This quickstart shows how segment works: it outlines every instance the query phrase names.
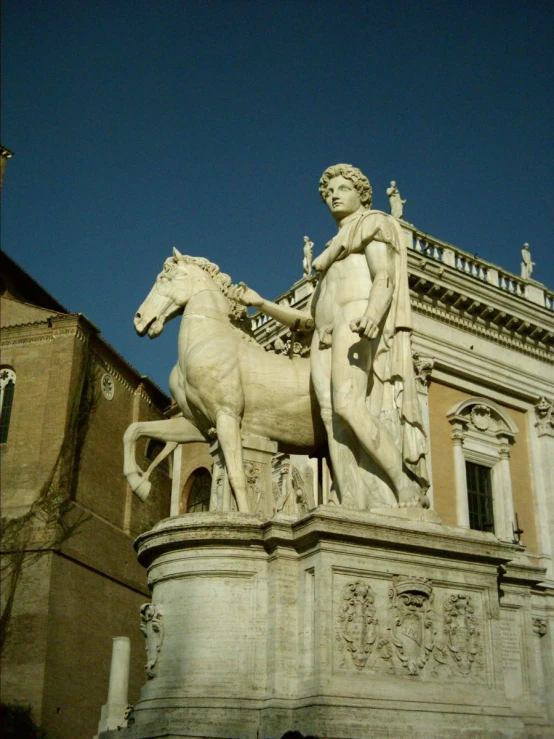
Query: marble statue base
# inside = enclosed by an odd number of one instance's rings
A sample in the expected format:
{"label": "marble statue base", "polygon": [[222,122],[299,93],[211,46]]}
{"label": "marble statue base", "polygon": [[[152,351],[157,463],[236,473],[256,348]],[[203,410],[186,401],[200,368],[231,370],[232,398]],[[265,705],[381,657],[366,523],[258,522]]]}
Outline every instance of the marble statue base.
{"label": "marble statue base", "polygon": [[271,519],[235,512],[190,514],[165,520],[137,540],[138,559],[148,570],[153,602],[141,624],[147,639],[148,675],[128,728],[100,733],[101,739],[152,739],[156,737],[197,737],[225,739],[278,739],[291,728],[324,739],[363,739],[383,737],[552,737],[552,726],[546,717],[539,639],[532,627],[531,592],[544,573],[530,565],[517,545],[499,543],[493,535],[440,525],[436,522],[322,506],[298,519],[281,515]]}

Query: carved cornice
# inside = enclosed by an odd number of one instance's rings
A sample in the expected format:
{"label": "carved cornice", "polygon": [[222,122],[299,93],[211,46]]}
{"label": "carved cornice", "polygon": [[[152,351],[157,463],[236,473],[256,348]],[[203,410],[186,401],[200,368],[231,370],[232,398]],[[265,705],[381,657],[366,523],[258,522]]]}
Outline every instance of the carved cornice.
{"label": "carved cornice", "polygon": [[[521,337],[515,332],[501,333],[504,329],[492,323],[481,323],[470,316],[465,316],[441,306],[427,302],[417,296],[412,298],[412,309],[417,313],[430,317],[443,323],[484,338],[495,343],[514,350],[526,355],[554,364],[554,352],[546,346],[534,341],[533,336]],[[531,340],[535,343],[527,343]],[[544,330],[540,329],[544,334]]]}
{"label": "carved cornice", "polygon": [[87,343],[93,331],[86,331],[87,326],[80,315],[76,314],[51,316],[45,320],[2,327],[2,346],[9,346],[22,345],[30,343],[43,343],[62,336],[75,336],[80,342]]}

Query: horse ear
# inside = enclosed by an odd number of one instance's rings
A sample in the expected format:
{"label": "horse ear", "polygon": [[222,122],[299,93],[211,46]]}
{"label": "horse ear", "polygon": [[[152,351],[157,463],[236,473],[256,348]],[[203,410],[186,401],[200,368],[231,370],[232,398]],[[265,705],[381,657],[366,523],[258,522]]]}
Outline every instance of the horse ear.
{"label": "horse ear", "polygon": [[173,255],[175,259],[175,260],[179,260],[182,256],[175,246],[173,246]]}

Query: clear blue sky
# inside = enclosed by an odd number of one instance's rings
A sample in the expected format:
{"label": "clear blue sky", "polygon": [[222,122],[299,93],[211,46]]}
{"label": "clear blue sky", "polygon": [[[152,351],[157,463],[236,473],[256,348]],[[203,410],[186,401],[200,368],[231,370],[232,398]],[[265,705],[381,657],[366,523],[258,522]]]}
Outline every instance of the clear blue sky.
{"label": "clear blue sky", "polygon": [[3,7],[3,145],[16,152],[6,169],[3,197],[3,248],[72,312],[82,312],[100,328],[105,338],[142,373],[151,375],[164,390],[176,355],[176,325],[155,341],[135,336],[131,319],[174,244],[184,253],[209,257],[236,281],[243,280],[269,298],[283,292],[301,276],[302,237],[309,234],[319,252],[334,232],[334,224],[317,194],[319,175],[329,164],[348,162],[360,167],[372,181],[375,207],[388,210],[385,188],[395,178],[407,202],[405,217],[421,229],[518,274],[522,242],[530,241],[537,279],[553,288],[554,3],[549,0],[480,0],[396,2],[304,0],[76,0],[5,0]]}

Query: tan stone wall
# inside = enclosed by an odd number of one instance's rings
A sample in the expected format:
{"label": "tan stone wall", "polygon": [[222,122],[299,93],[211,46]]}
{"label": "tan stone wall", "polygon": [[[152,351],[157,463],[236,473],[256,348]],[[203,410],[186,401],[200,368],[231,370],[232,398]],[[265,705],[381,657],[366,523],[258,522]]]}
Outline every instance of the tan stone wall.
{"label": "tan stone wall", "polygon": [[[458,403],[472,396],[464,391],[433,381],[429,389],[429,413],[432,456],[434,507],[444,524],[456,526],[456,504],[452,428],[446,417],[449,410]],[[513,491],[514,507],[518,514],[520,525],[525,532],[521,539],[530,552],[537,552],[537,540],[534,516],[534,504],[530,470],[526,420],[524,413],[515,410],[499,403],[502,408],[513,420],[519,430],[511,451],[510,467]]]}
{"label": "tan stone wall", "polygon": [[78,737],[92,737],[96,731],[101,707],[107,699],[112,640],[113,636],[130,636],[132,645],[132,656],[129,699],[135,703],[144,680],[144,642],[140,629],[139,606],[150,599],[145,570],[138,564],[131,537],[77,505],[70,516],[70,522],[81,520],[76,532],[63,544],[60,553],[48,552],[25,570],[17,591],[3,659],[2,682],[2,699],[8,701],[20,701],[32,705],[35,717],[53,739],[74,739]]}
{"label": "tan stone wall", "polygon": [[49,316],[53,316],[57,315],[55,311],[34,306],[9,298],[3,296],[0,300],[0,326],[4,327],[46,320]]}
{"label": "tan stone wall", "polygon": [[123,453],[122,440],[125,430],[131,421],[133,402],[133,392],[122,384],[118,378],[111,375],[115,386],[113,400],[107,400],[101,392],[101,379],[106,370],[95,360],[93,371],[93,385],[96,404],[91,416],[82,454],[76,500],[95,513],[118,527],[123,528],[125,507],[126,482],[123,476]]}
{"label": "tan stone wall", "polygon": [[[97,401],[88,423],[80,460],[74,506],[70,520],[81,519],[77,530],[62,546],[62,554],[48,552],[25,571],[16,592],[10,631],[3,656],[2,699],[31,704],[37,719],[54,739],[74,739],[94,736],[107,694],[113,636],[132,637],[131,702],[136,701],[144,676],[144,643],[139,627],[139,606],[149,599],[145,572],[136,559],[132,538],[169,514],[171,481],[167,473],[157,471],[152,477],[152,494],[145,505],[130,493],[123,475],[123,433],[133,420],[161,420],[163,398],[141,388],[142,379],[96,335],[84,318],[77,316],[61,316],[40,324],[17,326],[4,330],[2,362],[13,367],[17,376],[8,442],[2,446],[2,509],[9,515],[20,515],[36,500],[58,457],[71,409],[76,403],[87,352],[93,352],[93,385]],[[108,401],[101,392],[100,379],[107,370],[115,383],[114,400]],[[144,470],[144,445],[141,441],[137,457]],[[21,308],[22,317],[33,318],[37,310]]]}
{"label": "tan stone wall", "polygon": [[511,449],[511,456],[510,463],[514,509],[517,513],[520,527],[525,531],[521,538],[530,553],[539,553],[535,513],[536,509],[535,505],[530,465],[529,442],[527,431],[526,413],[502,406],[505,411],[513,419],[519,430],[514,444]]}
{"label": "tan stone wall", "polygon": [[[40,722],[42,709],[47,642],[51,632],[48,616],[51,575],[52,553],[47,553],[31,566],[24,567],[16,593],[11,616],[8,625],[5,644],[2,652],[1,695],[3,702],[19,702],[33,707],[35,719]],[[3,579],[1,595],[1,605],[4,610],[8,593],[7,583]],[[6,563],[6,558],[2,556],[2,568]]]}
{"label": "tan stone wall", "polygon": [[466,398],[466,394],[454,388],[432,382],[429,388],[429,406],[430,444],[432,452],[433,484],[434,508],[444,524],[453,525],[457,523],[453,448],[451,436],[451,426],[447,420],[446,415],[452,406]]}
{"label": "tan stone wall", "polygon": [[71,739],[93,737],[97,730],[101,707],[107,698],[113,636],[128,636],[131,640],[131,663],[129,701],[134,704],[138,699],[144,679],[144,640],[140,630],[140,605],[150,598],[129,587],[125,587],[109,578],[66,558],[56,556],[53,563],[50,601],[48,647],[45,669],[45,689],[42,716],[42,725],[54,739]]}
{"label": "tan stone wall", "polygon": [[72,385],[74,349],[76,337],[70,334],[54,335],[51,329],[46,325],[37,329],[35,336],[28,337],[19,329],[4,330],[4,341],[15,342],[4,346],[2,354],[2,363],[12,366],[16,373],[16,383],[8,439],[1,449],[2,467],[3,508],[11,506],[22,508],[30,506],[51,473],[59,453],[64,434],[70,393]]}

